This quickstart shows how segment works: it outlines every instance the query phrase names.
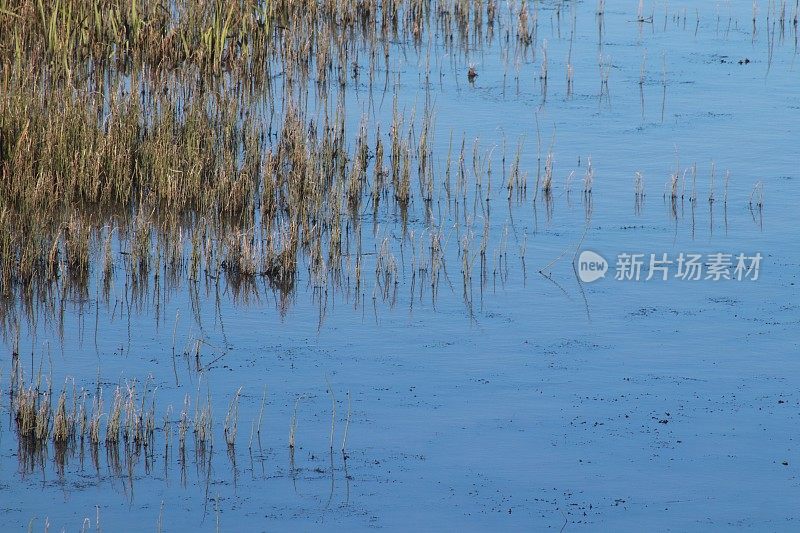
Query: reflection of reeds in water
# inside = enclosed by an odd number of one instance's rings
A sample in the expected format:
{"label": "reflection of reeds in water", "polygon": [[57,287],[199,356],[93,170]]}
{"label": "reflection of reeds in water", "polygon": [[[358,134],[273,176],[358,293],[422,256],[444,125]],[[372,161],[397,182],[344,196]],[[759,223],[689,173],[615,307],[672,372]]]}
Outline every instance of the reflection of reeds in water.
{"label": "reflection of reeds in water", "polygon": [[763,229],[763,219],[764,197],[764,189],[762,181],[758,181],[754,186],[749,197],[749,204],[750,212],[754,222],[758,224],[759,228]]}
{"label": "reflection of reeds in water", "polygon": [[762,209],[764,204],[764,189],[762,180],[755,183],[749,198],[749,204],[751,208],[756,207],[754,208]]}
{"label": "reflection of reeds in water", "polygon": [[375,262],[376,292],[381,295],[383,300],[387,300],[394,299],[399,281],[398,274],[399,274],[397,260],[392,252],[388,237],[383,240]]}
{"label": "reflection of reeds in water", "polygon": [[713,160],[711,163],[711,169],[709,181],[709,187],[708,200],[709,204],[713,204],[715,200],[715,192],[716,170],[716,165]]}
{"label": "reflection of reeds in water", "polygon": [[553,168],[554,158],[552,150],[548,152],[547,157],[545,163],[545,169],[544,176],[542,182],[542,190],[545,195],[549,195],[552,193],[553,179]]}
{"label": "reflection of reeds in water", "polygon": [[599,99],[601,103],[604,99],[610,103],[610,97],[609,82],[612,66],[610,57],[600,53],[598,65],[599,65],[600,81],[601,81]]}
{"label": "reflection of reeds in water", "polygon": [[300,399],[301,398],[297,397],[294,408],[290,423],[289,436],[289,447],[292,452],[294,451],[296,443],[297,419],[297,413],[299,405]]}
{"label": "reflection of reeds in water", "polygon": [[634,185],[635,207],[635,214],[640,215],[644,204],[645,193],[645,189],[644,178],[641,172],[637,171],[634,176]]}
{"label": "reflection of reeds in water", "polygon": [[508,191],[508,199],[510,202],[514,195],[519,203],[524,200],[527,192],[527,175],[522,171],[521,164],[521,160],[523,149],[523,138],[519,139],[506,186]]}
{"label": "reflection of reeds in water", "polygon": [[[530,45],[534,40],[534,30],[531,29],[530,15],[529,13],[527,1],[523,0],[520,7],[517,17],[517,34],[520,42],[525,45]],[[534,28],[536,23],[536,18],[534,15]]]}

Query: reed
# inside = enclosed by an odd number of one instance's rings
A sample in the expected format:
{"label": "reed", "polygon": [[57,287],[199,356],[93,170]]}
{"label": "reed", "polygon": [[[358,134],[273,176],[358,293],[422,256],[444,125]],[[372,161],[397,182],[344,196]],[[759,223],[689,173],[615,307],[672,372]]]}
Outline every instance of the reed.
{"label": "reed", "polygon": [[634,176],[634,193],[637,198],[642,198],[645,194],[645,187],[643,174],[641,172],[637,171]]}
{"label": "reed", "polygon": [[612,68],[611,58],[601,53],[599,56],[598,66],[600,75],[600,94],[599,96],[601,103],[604,98],[610,101],[609,81]]}
{"label": "reed", "polygon": [[541,48],[542,56],[540,68],[540,79],[543,85],[546,86],[548,77],[548,64],[547,45],[547,41],[545,38],[542,43],[542,50]]}
{"label": "reed", "polygon": [[724,184],[724,191],[723,202],[726,206],[727,205],[728,197],[728,190],[730,178],[730,171],[726,169]]}
{"label": "reed", "polygon": [[709,179],[709,187],[708,200],[709,204],[713,204],[715,200],[715,192],[716,170],[716,165],[713,160],[711,164],[711,169]]}
{"label": "reed", "polygon": [[637,171],[634,176],[634,210],[637,215],[641,214],[642,209],[644,204],[645,194],[645,186],[643,174],[641,172]]}
{"label": "reed", "polygon": [[517,17],[517,36],[520,42],[525,45],[530,45],[534,39],[530,28],[528,6],[526,0],[523,0]]}
{"label": "reed", "polygon": [[680,174],[677,172],[671,175],[666,187],[667,191],[665,192],[665,196],[669,195],[669,196],[673,201],[679,196],[680,184]]}
{"label": "reed", "polygon": [[73,426],[72,421],[69,417],[66,406],[66,391],[62,390],[58,400],[53,422],[53,439],[55,443],[63,445],[72,437]]}
{"label": "reed", "polygon": [[213,425],[210,392],[202,406],[196,403],[193,425],[195,443],[199,450],[204,449],[206,445],[213,442]]}
{"label": "reed", "polygon": [[182,454],[185,449],[186,436],[189,426],[189,416],[190,400],[189,395],[186,395],[184,399],[184,404],[179,418],[178,425],[179,449]]}
{"label": "reed", "polygon": [[103,415],[102,389],[99,389],[93,400],[92,407],[92,414],[89,423],[88,430],[90,443],[96,447],[100,442],[100,433],[101,419]]}
{"label": "reed", "polygon": [[257,437],[260,444],[261,429],[263,420],[264,409],[266,403],[267,393],[267,387],[265,384],[262,399],[259,411],[258,419],[253,421],[248,447],[250,450],[252,447],[253,435],[255,434]]}
{"label": "reed", "polygon": [[542,182],[542,190],[545,195],[548,195],[552,193],[553,175],[553,167],[554,157],[552,151],[548,151],[547,157],[545,163],[545,169],[544,176]]}
{"label": "reed", "polygon": [[112,401],[106,426],[106,444],[115,445],[119,442],[122,419],[123,405],[124,402],[122,393],[119,387],[116,387]]}
{"label": "reed", "polygon": [[230,404],[224,422],[224,435],[226,442],[229,447],[233,447],[235,446],[238,429],[239,407],[239,398],[241,393],[242,387],[238,388]]}

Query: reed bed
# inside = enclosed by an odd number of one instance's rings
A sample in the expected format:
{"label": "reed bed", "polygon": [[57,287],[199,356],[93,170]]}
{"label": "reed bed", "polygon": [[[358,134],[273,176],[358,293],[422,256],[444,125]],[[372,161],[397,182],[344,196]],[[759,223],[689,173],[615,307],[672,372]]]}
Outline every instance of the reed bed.
{"label": "reed bed", "polygon": [[[426,85],[434,67],[430,58],[442,50],[464,60],[458,71],[475,82],[478,73],[470,55],[486,43],[500,43],[506,61],[525,62],[538,72],[543,99],[555,58],[539,32],[543,16],[557,16],[559,37],[563,6],[524,1],[504,7],[494,0],[406,0],[234,2],[188,0],[120,3],[109,0],[63,0],[54,4],[30,0],[2,0],[0,10],[0,327],[9,332],[21,311],[27,320],[47,310],[55,316],[60,302],[96,299],[111,306],[120,286],[137,306],[155,289],[171,291],[184,280],[196,290],[216,291],[225,282],[238,302],[258,300],[261,283],[277,294],[283,310],[302,279],[326,296],[342,284],[355,301],[374,285],[373,298],[393,303],[406,267],[401,249],[409,243],[408,221],[424,220],[422,231],[432,236],[429,262],[415,265],[414,276],[427,276],[433,300],[446,262],[458,260],[465,274],[463,235],[481,234],[477,258],[504,255],[489,219],[494,147],[462,135],[461,143],[451,141],[446,160],[433,150],[439,133],[429,93],[419,107],[407,109],[398,100],[399,76],[392,81],[393,51],[412,49],[424,64]],[[349,115],[345,95],[354,82],[368,87],[369,102],[382,89],[393,101],[391,119],[382,124],[366,110],[357,122]],[[507,159],[503,145],[501,189],[519,204],[526,199],[528,183],[523,139],[519,139],[516,152]],[[552,146],[544,154],[539,141],[533,203],[544,199],[551,219],[557,157]],[[611,60],[600,47],[598,59],[600,98],[610,100]],[[572,94],[576,16],[573,9],[567,61],[567,94]],[[402,226],[401,238],[384,242],[379,223],[397,216]],[[374,247],[362,243],[362,223],[372,215]],[[106,439],[125,429],[121,421],[103,418]],[[595,172],[590,161],[582,182],[585,197],[592,193]],[[446,254],[448,224],[454,228],[454,254]],[[606,3],[597,2],[596,14],[601,33]],[[87,426],[97,431],[100,421],[87,413]],[[640,2],[637,21],[651,21]],[[128,440],[147,441],[133,427]],[[374,268],[373,284],[363,279]],[[646,78],[643,61],[639,87]]]}
{"label": "reed bed", "polygon": [[[43,468],[50,450],[55,451],[54,462],[59,477],[66,475],[65,467],[70,460],[79,459],[82,467],[86,450],[95,470],[100,468],[100,450],[104,449],[110,473],[120,478],[131,477],[134,467],[142,462],[147,474],[152,471],[157,445],[162,447],[165,469],[170,465],[173,428],[177,429],[178,440],[177,457],[182,470],[186,462],[187,433],[192,430],[194,437],[195,462],[201,467],[209,462],[214,446],[214,435],[221,434],[227,446],[228,456],[235,464],[237,438],[243,387],[239,387],[232,396],[222,424],[215,423],[213,404],[210,393],[202,397],[199,390],[194,397],[187,395],[177,419],[173,419],[174,409],[169,405],[158,429],[154,421],[157,408],[155,397],[156,387],[149,381],[140,383],[135,380],[113,387],[112,401],[105,405],[102,400],[104,387],[97,387],[90,414],[86,409],[87,390],[76,388],[74,380],[70,379],[59,394],[54,398],[49,377],[39,374],[31,381],[17,368],[19,374],[14,386],[7,391],[12,400],[11,411],[12,427],[8,429],[14,432],[19,443],[19,460],[22,473],[27,474]],[[331,426],[318,428],[332,454],[336,434],[337,402],[332,386],[327,381],[327,390],[332,402]],[[258,435],[257,450],[261,453],[262,424],[266,399],[266,387],[264,395],[255,407],[252,423],[254,433]],[[297,433],[298,411],[301,397],[297,397],[290,412],[289,445],[292,449],[300,446]],[[348,434],[352,420],[350,395],[348,391],[346,413],[342,435],[342,454],[348,442]],[[105,419],[105,438],[101,438],[102,419]],[[250,449],[253,454],[251,435]]]}

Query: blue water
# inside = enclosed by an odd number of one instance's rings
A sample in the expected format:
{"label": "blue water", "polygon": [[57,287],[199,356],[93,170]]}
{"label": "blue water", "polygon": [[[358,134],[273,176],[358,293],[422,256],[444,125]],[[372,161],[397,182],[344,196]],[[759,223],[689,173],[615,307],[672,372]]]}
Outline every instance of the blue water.
{"label": "blue water", "polygon": [[[750,2],[644,4],[652,23],[636,23],[636,2],[609,2],[600,43],[595,3],[574,3],[573,95],[567,95],[566,70],[571,22],[570,6],[564,2],[559,29],[554,1],[540,4],[535,58],[511,48],[506,62],[502,28],[490,42],[457,55],[432,41],[430,86],[425,81],[426,50],[393,44],[387,95],[377,82],[371,99],[364,79],[345,88],[348,128],[355,132],[363,114],[388,131],[394,95],[407,118],[421,116],[427,98],[433,103],[435,190],[432,224],[426,222],[424,203],[414,200],[405,236],[399,216],[363,217],[361,231],[365,255],[361,291],[355,293],[354,264],[346,262],[345,283],[326,286],[324,307],[305,269],[288,301],[264,283],[245,303],[222,281],[199,283],[194,307],[188,282],[131,306],[120,285],[109,304],[66,302],[62,337],[55,322],[23,325],[19,352],[25,372],[51,371],[56,393],[68,377],[92,393],[98,380],[108,407],[114,386],[135,379],[156,391],[156,444],[152,457],[115,472],[101,447],[99,469],[75,452],[60,474],[53,451],[29,472],[22,465],[10,415],[0,419],[0,526],[79,529],[86,520],[107,530],[194,530],[359,529],[696,530],[749,528],[774,531],[797,530],[800,456],[795,435],[800,418],[798,346],[800,249],[794,224],[799,187],[796,142],[800,112],[796,34],[789,20],[782,39],[778,22],[762,1],[754,37]],[[757,281],[615,281],[614,264],[619,253],[682,253],[763,255]],[[470,172],[475,142],[485,165],[491,152],[492,182],[477,192],[470,173],[466,214],[448,210],[442,181],[452,131],[454,169],[463,138]],[[193,438],[188,436],[184,480],[176,446],[178,417],[187,393],[193,405],[211,395],[216,431],[210,462],[195,459]],[[429,279],[418,273],[433,230],[442,232],[446,270],[433,299]],[[606,278],[591,284],[578,282],[572,261],[577,249],[597,251],[612,264]],[[398,264],[396,296],[385,299],[375,282],[374,263],[385,237]],[[510,170],[521,138],[520,168],[527,173],[527,197],[509,202],[502,176]],[[230,401],[241,386],[238,446],[229,454],[221,428]],[[674,201],[665,192],[672,172],[682,173],[697,164],[696,201],[690,201],[691,181]],[[536,174],[552,144],[554,163],[552,200],[534,192]],[[465,302],[460,251],[466,235],[473,275]],[[479,253],[487,206],[490,214],[485,283],[481,283]],[[249,440],[266,384],[267,394],[260,444]],[[164,458],[163,418],[169,405],[173,447]],[[646,193],[640,210],[635,209],[634,174],[643,174]],[[548,75],[546,99],[540,78],[543,39],[547,39]],[[334,452],[330,452],[331,404],[328,382],[336,398]],[[297,448],[290,458],[289,427],[297,405]],[[589,156],[594,170],[592,194],[582,193]],[[599,56],[610,66],[607,95],[602,88]],[[350,394],[346,460],[341,452]],[[712,164],[715,170],[714,203],[708,202]],[[471,63],[479,74],[472,84],[465,75]],[[763,206],[752,192],[759,181],[763,187]],[[199,339],[202,371],[198,373],[195,352]],[[9,369],[5,363],[0,384],[6,389]],[[769,32],[777,28],[770,59]],[[10,411],[6,393],[0,412]]]}

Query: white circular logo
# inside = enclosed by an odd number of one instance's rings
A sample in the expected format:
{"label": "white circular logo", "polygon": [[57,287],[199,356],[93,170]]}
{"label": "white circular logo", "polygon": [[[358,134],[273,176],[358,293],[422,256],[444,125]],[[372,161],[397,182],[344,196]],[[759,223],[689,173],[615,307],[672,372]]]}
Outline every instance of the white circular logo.
{"label": "white circular logo", "polygon": [[600,255],[594,251],[585,250],[579,255],[577,268],[579,279],[585,283],[590,283],[603,278],[608,270],[608,262]]}

